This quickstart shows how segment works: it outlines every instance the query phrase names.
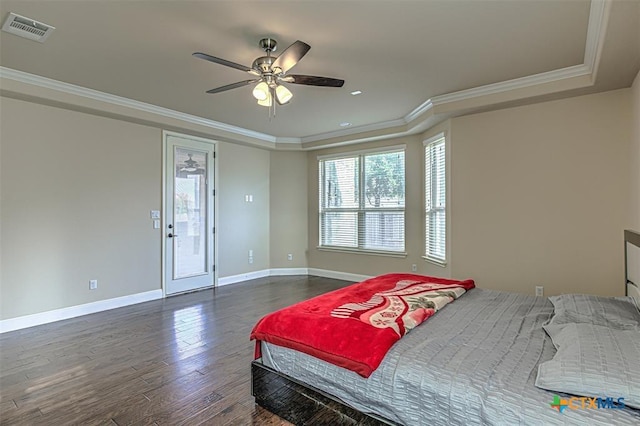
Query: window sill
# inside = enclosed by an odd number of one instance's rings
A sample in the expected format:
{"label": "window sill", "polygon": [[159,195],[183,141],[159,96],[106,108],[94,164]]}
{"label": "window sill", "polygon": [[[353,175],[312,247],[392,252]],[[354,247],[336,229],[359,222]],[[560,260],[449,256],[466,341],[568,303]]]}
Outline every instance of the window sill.
{"label": "window sill", "polygon": [[447,266],[447,262],[424,256],[421,257],[428,262],[440,267],[444,268]]}
{"label": "window sill", "polygon": [[384,256],[387,257],[404,258],[408,257],[406,252],[395,252],[385,251],[367,250],[355,249],[335,247],[317,246],[316,248],[320,251],[336,252],[343,253],[357,254],[362,255]]}

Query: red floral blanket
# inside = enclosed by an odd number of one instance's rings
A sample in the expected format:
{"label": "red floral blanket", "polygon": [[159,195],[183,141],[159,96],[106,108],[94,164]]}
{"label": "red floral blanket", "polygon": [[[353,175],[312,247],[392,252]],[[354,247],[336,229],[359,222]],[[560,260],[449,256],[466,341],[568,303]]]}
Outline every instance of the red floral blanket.
{"label": "red floral blanket", "polygon": [[251,333],[251,339],[257,339],[255,357],[260,358],[260,340],[303,352],[323,360],[348,369],[367,378],[377,368],[391,346],[412,329],[427,319],[446,304],[456,299],[475,286],[473,280],[460,281],[410,274],[388,274],[369,279],[359,283],[315,297],[267,315],[258,322]]}

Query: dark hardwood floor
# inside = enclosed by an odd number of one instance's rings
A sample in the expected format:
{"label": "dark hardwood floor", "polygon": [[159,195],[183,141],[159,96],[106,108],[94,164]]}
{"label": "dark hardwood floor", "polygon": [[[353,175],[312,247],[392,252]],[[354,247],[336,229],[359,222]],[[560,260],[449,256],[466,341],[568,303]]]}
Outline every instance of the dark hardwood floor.
{"label": "dark hardwood floor", "polygon": [[249,341],[250,330],[263,315],[288,305],[346,285],[346,281],[304,276],[266,278],[168,298],[8,333],[0,335],[0,425],[200,425],[281,425],[289,423],[255,405],[250,390],[250,363],[253,358],[254,342]]}

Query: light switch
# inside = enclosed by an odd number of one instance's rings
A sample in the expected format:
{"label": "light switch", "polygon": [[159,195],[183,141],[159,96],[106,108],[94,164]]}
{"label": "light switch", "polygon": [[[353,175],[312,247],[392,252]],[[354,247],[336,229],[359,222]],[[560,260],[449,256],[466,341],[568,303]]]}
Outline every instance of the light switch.
{"label": "light switch", "polygon": [[153,223],[153,228],[155,229],[159,229],[160,227],[160,220],[154,220]]}
{"label": "light switch", "polygon": [[160,219],[160,211],[158,210],[152,210],[151,209],[150,214],[151,219]]}

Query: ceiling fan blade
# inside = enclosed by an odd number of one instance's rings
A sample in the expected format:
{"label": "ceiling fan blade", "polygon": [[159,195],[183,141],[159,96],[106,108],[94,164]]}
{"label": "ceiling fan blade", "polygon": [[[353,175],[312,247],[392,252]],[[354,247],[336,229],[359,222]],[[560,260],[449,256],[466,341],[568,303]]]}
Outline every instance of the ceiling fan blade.
{"label": "ceiling fan blade", "polygon": [[282,80],[291,83],[298,84],[315,86],[342,87],[344,84],[344,80],[325,77],[314,76],[304,75],[288,75]]}
{"label": "ceiling fan blade", "polygon": [[218,58],[204,53],[198,52],[191,54],[198,58],[233,68],[243,71],[252,73],[252,74],[257,72],[249,67],[239,64],[224,59]]}
{"label": "ceiling fan blade", "polygon": [[309,51],[311,47],[307,44],[299,40],[295,42],[282,52],[282,54],[276,59],[272,65],[272,68],[280,68],[284,74],[290,69]]}
{"label": "ceiling fan blade", "polygon": [[208,90],[206,93],[214,94],[233,89],[254,83],[256,83],[260,81],[260,79],[255,79],[253,80],[248,80],[242,81],[227,85],[212,89]]}

